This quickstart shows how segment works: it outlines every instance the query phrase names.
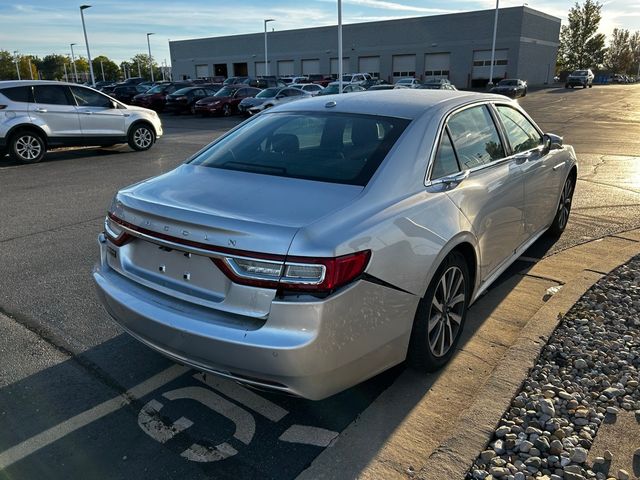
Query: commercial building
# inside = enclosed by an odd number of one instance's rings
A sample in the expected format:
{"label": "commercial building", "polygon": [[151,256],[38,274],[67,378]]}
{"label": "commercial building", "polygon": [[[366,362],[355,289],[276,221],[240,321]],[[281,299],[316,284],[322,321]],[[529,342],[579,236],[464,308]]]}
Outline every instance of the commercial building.
{"label": "commercial building", "polygon": [[[430,78],[447,78],[459,88],[480,87],[488,82],[495,9],[470,12],[343,25],[343,72],[368,72],[391,83],[401,77],[414,76],[423,80]],[[539,85],[551,82],[554,74],[560,31],[560,19],[525,6],[499,9],[498,25],[494,66],[494,80],[507,77],[525,79],[531,85]],[[264,33],[247,34],[175,41],[169,42],[174,79],[240,75],[256,76],[265,74],[264,51]],[[337,26],[329,26],[268,32],[269,74],[278,76],[313,73],[338,74]]]}

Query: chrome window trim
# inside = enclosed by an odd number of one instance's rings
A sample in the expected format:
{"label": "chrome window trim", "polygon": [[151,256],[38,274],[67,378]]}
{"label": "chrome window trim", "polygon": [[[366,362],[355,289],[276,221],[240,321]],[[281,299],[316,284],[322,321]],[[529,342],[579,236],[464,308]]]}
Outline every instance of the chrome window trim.
{"label": "chrome window trim", "polygon": [[[440,121],[436,138],[431,147],[431,151],[428,160],[428,164],[427,171],[424,182],[424,187],[428,187],[439,184],[438,179],[431,179],[433,166],[442,135],[451,116],[467,109],[483,105],[487,106],[493,119],[498,134],[503,142],[503,148],[508,155],[501,159],[466,170],[470,175],[478,171],[497,166],[510,161],[516,160],[530,154],[534,151],[540,151],[540,147],[535,148],[525,152],[514,154],[509,143],[504,144],[507,140],[502,123],[498,122],[499,118],[497,112],[494,112],[495,105],[503,105],[517,110],[525,115],[525,116],[542,136],[544,135],[540,128],[525,111],[516,107],[512,104],[506,101],[494,100],[481,100],[468,103],[457,107],[447,113]],[[506,147],[509,147],[507,152]]]}

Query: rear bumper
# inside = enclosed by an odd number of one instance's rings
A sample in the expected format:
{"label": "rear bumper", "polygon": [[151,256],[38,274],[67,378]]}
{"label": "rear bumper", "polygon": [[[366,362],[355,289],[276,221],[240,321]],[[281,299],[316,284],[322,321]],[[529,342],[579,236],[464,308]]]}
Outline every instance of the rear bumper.
{"label": "rear bumper", "polygon": [[581,86],[588,85],[588,80],[576,79],[568,79],[566,82],[567,85],[572,86]]}
{"label": "rear bumper", "polygon": [[406,355],[414,315],[419,300],[416,296],[365,281],[359,281],[326,299],[309,301],[273,301],[268,318],[261,324],[239,325],[237,316],[230,322],[227,314],[189,304],[139,285],[116,272],[107,265],[105,247],[101,243],[101,263],[95,267],[93,274],[100,300],[113,318],[131,335],[162,354],[197,369],[233,378],[242,382],[289,393],[315,400],[322,399],[356,384],[403,361]]}

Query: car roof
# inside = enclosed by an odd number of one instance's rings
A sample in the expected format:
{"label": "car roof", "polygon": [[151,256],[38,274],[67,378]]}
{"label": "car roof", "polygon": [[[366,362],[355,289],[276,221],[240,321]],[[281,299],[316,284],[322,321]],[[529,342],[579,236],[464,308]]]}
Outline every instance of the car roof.
{"label": "car roof", "polygon": [[380,115],[412,119],[418,118],[428,110],[434,107],[450,109],[476,101],[505,101],[505,97],[498,95],[463,91],[441,90],[411,89],[395,89],[393,90],[382,90],[374,92],[363,91],[355,95],[350,94],[342,95],[331,95],[319,97],[312,97],[308,99],[289,103],[276,107],[272,111],[330,111],[371,115]]}
{"label": "car roof", "polygon": [[71,82],[52,81],[44,80],[10,80],[8,81],[0,81],[0,88],[3,88],[19,86],[47,85],[66,85],[85,86]]}

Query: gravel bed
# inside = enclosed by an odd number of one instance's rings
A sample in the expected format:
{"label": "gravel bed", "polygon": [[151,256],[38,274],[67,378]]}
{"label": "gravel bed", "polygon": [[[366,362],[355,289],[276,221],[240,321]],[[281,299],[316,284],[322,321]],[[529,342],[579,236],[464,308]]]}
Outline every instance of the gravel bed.
{"label": "gravel bed", "polygon": [[587,463],[588,452],[606,415],[616,415],[620,410],[635,411],[636,418],[640,418],[640,391],[638,384],[640,375],[640,256],[615,270],[595,284],[563,318],[512,402],[510,408],[503,416],[488,447],[476,460],[467,475],[467,479],[482,480],[540,480],[629,479],[634,474],[621,470],[605,474],[605,464],[610,462],[613,453],[607,450],[603,458],[597,457],[591,465]]}

